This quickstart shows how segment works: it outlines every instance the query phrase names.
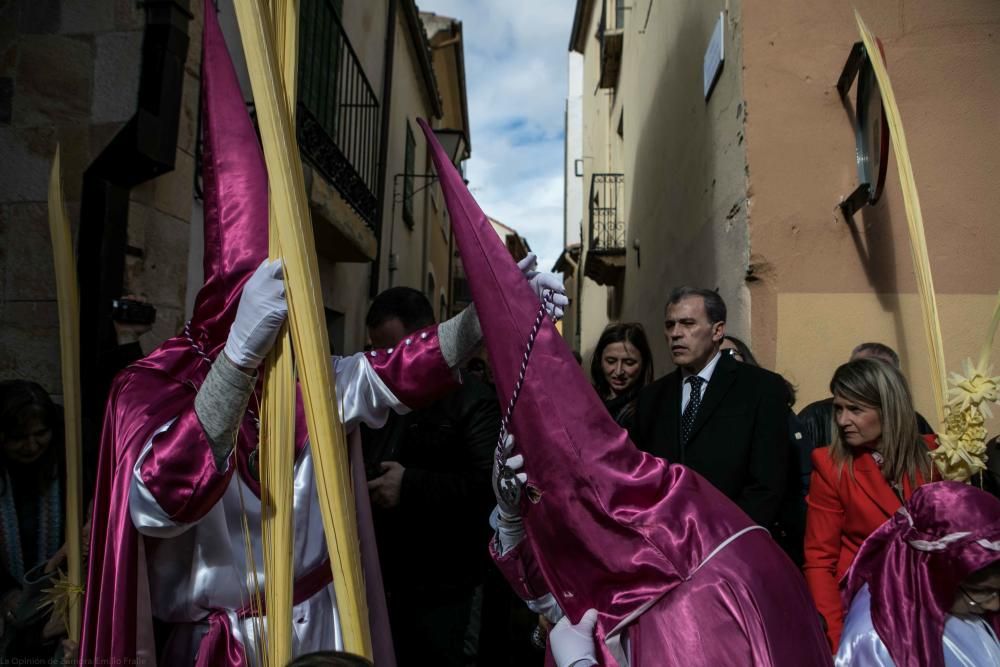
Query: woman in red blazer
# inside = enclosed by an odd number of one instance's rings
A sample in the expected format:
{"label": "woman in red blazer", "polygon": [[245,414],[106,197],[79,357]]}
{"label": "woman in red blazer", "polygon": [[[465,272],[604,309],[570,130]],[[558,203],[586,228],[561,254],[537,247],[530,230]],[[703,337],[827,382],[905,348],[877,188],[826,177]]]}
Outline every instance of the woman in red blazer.
{"label": "woman in red blazer", "polygon": [[818,609],[824,618],[832,651],[836,653],[843,624],[844,611],[839,590],[839,583],[865,539],[896,512],[917,487],[933,478],[932,464],[927,451],[934,446],[933,436],[920,437],[908,385],[898,369],[878,359],[864,358],[846,363],[837,369],[829,386],[834,398],[834,427],[832,442],[828,447],[817,448],[812,455],[813,469],[807,503],[804,574]]}

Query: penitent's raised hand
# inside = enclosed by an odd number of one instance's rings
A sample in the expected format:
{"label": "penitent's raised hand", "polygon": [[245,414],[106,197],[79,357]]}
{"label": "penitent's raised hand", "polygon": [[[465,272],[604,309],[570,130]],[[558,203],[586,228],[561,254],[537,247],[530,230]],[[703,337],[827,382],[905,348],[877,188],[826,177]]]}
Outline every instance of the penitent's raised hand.
{"label": "penitent's raised hand", "polygon": [[563,317],[565,307],[569,304],[569,299],[566,294],[562,279],[554,273],[536,271],[537,259],[534,253],[530,253],[518,263],[518,267],[522,272],[540,301],[544,303],[547,313],[555,322]]}
{"label": "penitent's raised hand", "polygon": [[264,260],[245,284],[235,320],[231,328],[224,351],[227,358],[236,366],[251,372],[257,368],[273,346],[280,328],[287,316],[287,305],[283,280],[283,267],[280,259]]}
{"label": "penitent's raised hand", "polygon": [[509,434],[505,438],[503,448],[503,456],[495,458],[494,464],[493,485],[494,491],[501,516],[508,520],[520,520],[520,503],[523,487],[527,480],[527,474],[520,471],[523,466],[523,455],[511,455],[515,444],[513,435]]}

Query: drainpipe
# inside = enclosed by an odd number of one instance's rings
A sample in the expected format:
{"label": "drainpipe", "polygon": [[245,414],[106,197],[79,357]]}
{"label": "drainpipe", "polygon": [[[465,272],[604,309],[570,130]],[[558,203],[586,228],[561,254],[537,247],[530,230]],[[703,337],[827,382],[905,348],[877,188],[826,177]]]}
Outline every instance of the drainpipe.
{"label": "drainpipe", "polygon": [[127,247],[127,230],[130,189],[174,169],[185,65],[189,42],[188,23],[193,16],[189,10],[189,0],[146,0],[142,3],[146,14],[136,112],[88,167],[83,176],[77,258],[80,290],[81,385],[89,388],[83,395],[85,415],[99,421],[111,379],[106,374],[108,355],[114,354],[117,345],[111,317],[113,300],[122,295],[126,253],[142,257],[141,250]]}
{"label": "drainpipe", "polygon": [[369,297],[373,298],[380,292],[380,278],[383,229],[384,203],[387,184],[387,173],[389,169],[387,162],[389,137],[392,81],[393,77],[394,49],[398,0],[389,0],[383,68],[382,109],[379,154],[379,175],[377,189],[377,206],[375,235],[377,240],[377,254],[371,266]]}

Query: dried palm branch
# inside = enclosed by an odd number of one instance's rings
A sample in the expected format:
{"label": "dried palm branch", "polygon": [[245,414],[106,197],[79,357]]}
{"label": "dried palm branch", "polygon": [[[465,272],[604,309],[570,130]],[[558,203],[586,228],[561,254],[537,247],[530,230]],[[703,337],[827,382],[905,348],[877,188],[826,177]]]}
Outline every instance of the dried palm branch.
{"label": "dried palm branch", "polygon": [[346,650],[370,658],[372,654],[364,586],[359,553],[355,510],[344,430],[336,411],[337,404],[321,295],[316,251],[305,192],[299,151],[291,123],[269,19],[261,0],[246,0],[234,3],[252,86],[268,172],[271,201],[284,265],[291,334],[295,351],[315,467],[317,488],[333,575],[333,580]]}
{"label": "dried palm branch", "polygon": [[68,632],[70,640],[79,641],[82,613],[80,602],[82,590],[82,497],[80,379],[79,348],[79,296],[71,230],[62,188],[60,150],[57,146],[50,177],[48,196],[49,225],[52,238],[53,258],[56,276],[57,298],[60,328],[60,353],[65,431],[66,481],[66,502],[65,525],[68,577],[66,604],[60,608],[68,613]]}

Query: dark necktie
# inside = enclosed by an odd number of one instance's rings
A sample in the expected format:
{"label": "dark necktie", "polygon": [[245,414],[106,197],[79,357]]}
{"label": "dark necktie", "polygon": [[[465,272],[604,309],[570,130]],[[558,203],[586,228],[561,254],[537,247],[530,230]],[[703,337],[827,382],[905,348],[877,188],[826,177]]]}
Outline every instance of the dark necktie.
{"label": "dark necktie", "polygon": [[691,392],[689,400],[683,412],[681,420],[681,426],[682,444],[687,444],[689,440],[691,432],[701,401],[701,388],[705,381],[704,379],[698,376],[691,376],[684,381],[691,385]]}

